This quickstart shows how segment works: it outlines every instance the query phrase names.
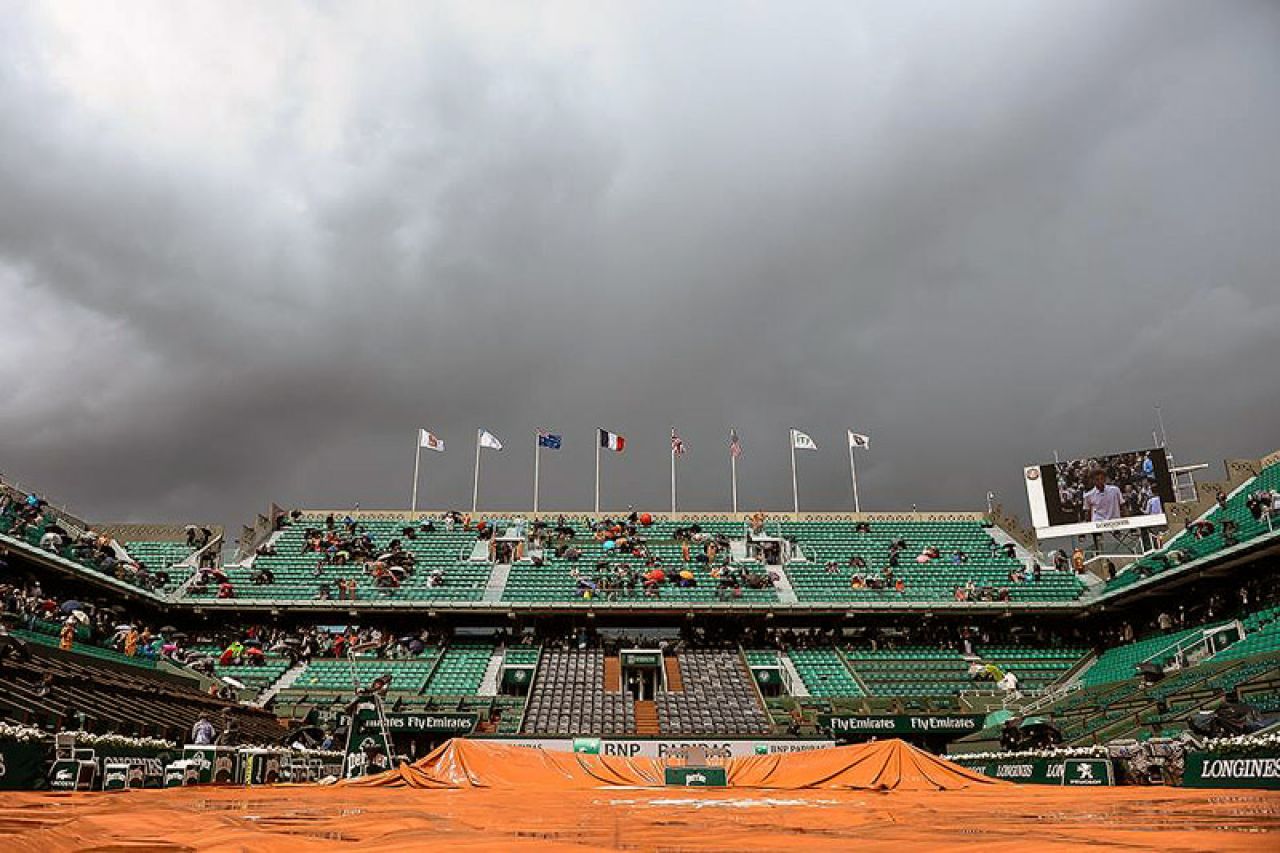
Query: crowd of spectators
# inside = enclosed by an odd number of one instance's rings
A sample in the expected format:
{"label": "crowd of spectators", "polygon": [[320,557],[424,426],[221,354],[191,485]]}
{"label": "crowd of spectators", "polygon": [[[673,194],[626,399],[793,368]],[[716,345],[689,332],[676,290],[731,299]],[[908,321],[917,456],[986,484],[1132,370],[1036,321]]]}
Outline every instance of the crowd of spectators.
{"label": "crowd of spectators", "polygon": [[665,588],[693,588],[705,583],[713,583],[718,598],[729,599],[741,596],[744,589],[765,589],[773,586],[777,577],[754,566],[734,563],[731,558],[729,538],[723,534],[704,531],[698,523],[677,527],[663,543],[678,546],[680,557],[678,562],[664,559],[655,546],[661,544],[646,533],[652,522],[651,514],[632,511],[622,518],[604,518],[587,524],[586,531],[604,554],[588,571],[578,564],[584,552],[578,541],[579,531],[562,515],[553,524],[536,519],[528,527],[529,558],[534,566],[544,566],[548,556],[571,563],[568,574],[579,597],[589,600],[597,598],[612,600],[634,596],[660,598]]}

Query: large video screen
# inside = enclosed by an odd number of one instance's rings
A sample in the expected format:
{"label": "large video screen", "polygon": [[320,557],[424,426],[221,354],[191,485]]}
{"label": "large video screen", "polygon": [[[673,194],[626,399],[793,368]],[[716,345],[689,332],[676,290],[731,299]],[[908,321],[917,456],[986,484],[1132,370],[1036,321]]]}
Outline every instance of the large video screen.
{"label": "large video screen", "polygon": [[1175,500],[1165,450],[1156,448],[1105,456],[1091,457],[1027,467],[1024,472],[1033,526],[1038,537],[1070,536],[1118,530],[1166,525],[1165,507]]}

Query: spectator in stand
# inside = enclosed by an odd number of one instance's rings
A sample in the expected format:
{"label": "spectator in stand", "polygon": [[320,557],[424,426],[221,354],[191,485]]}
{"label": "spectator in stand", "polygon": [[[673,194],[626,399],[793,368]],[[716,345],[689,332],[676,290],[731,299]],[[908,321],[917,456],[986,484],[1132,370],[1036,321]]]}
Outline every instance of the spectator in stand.
{"label": "spectator in stand", "polygon": [[1222,521],[1222,535],[1224,545],[1229,547],[1238,544],[1238,524],[1235,520],[1227,518]]}
{"label": "spectator in stand", "polygon": [[76,620],[69,616],[64,622],[60,630],[60,638],[59,647],[65,651],[69,651],[73,649],[75,634],[75,626]]}
{"label": "spectator in stand", "polygon": [[41,549],[55,553],[58,553],[62,546],[63,542],[62,536],[55,529],[49,528],[41,537],[39,544]]}
{"label": "spectator in stand", "polygon": [[1074,571],[1078,574],[1082,574],[1085,570],[1085,556],[1081,547],[1077,545],[1072,552],[1071,561],[1071,565]]}
{"label": "spectator in stand", "polygon": [[216,739],[216,732],[206,715],[202,714],[193,726],[191,732],[192,744],[201,746],[213,745]]}

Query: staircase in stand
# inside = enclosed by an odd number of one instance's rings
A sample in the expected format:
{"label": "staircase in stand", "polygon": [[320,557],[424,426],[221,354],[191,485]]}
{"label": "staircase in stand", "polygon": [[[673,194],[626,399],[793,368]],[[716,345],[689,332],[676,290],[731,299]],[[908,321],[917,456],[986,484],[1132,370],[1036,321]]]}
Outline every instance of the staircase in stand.
{"label": "staircase in stand", "polygon": [[681,671],[678,658],[672,654],[663,658],[666,681],[666,690],[669,692],[683,692],[684,688]]}
{"label": "staircase in stand", "polygon": [[255,700],[249,703],[256,707],[263,707],[282,690],[286,689],[292,686],[307,667],[307,661],[298,661],[292,665],[273,683],[264,687]]}
{"label": "staircase in stand", "polygon": [[612,693],[620,693],[622,688],[621,681],[621,669],[620,660],[617,655],[604,656],[603,665],[604,691]]}
{"label": "staircase in stand", "polygon": [[633,707],[636,730],[636,735],[660,735],[660,729],[655,701],[646,701],[636,700]]}

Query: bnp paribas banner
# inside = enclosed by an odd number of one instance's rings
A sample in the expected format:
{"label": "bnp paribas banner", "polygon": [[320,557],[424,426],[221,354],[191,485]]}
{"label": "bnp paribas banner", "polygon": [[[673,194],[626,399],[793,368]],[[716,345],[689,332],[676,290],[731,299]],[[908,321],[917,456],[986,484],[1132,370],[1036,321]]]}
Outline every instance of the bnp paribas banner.
{"label": "bnp paribas banner", "polygon": [[574,738],[489,738],[485,740],[551,751],[560,751],[623,757],[670,758],[685,758],[692,750],[702,757],[719,759],[755,755],[782,754],[801,752],[834,747],[832,740],[752,740],[636,738],[614,738],[580,737]]}
{"label": "bnp paribas banner", "polygon": [[1184,785],[1189,787],[1210,788],[1243,788],[1280,789],[1280,750],[1246,755],[1232,755],[1210,752],[1191,752],[1186,755],[1184,767]]}
{"label": "bnp paribas banner", "polygon": [[870,735],[935,734],[959,736],[979,731],[984,727],[985,715],[954,714],[950,715],[841,715],[819,716],[819,723],[827,727],[832,735]]}

